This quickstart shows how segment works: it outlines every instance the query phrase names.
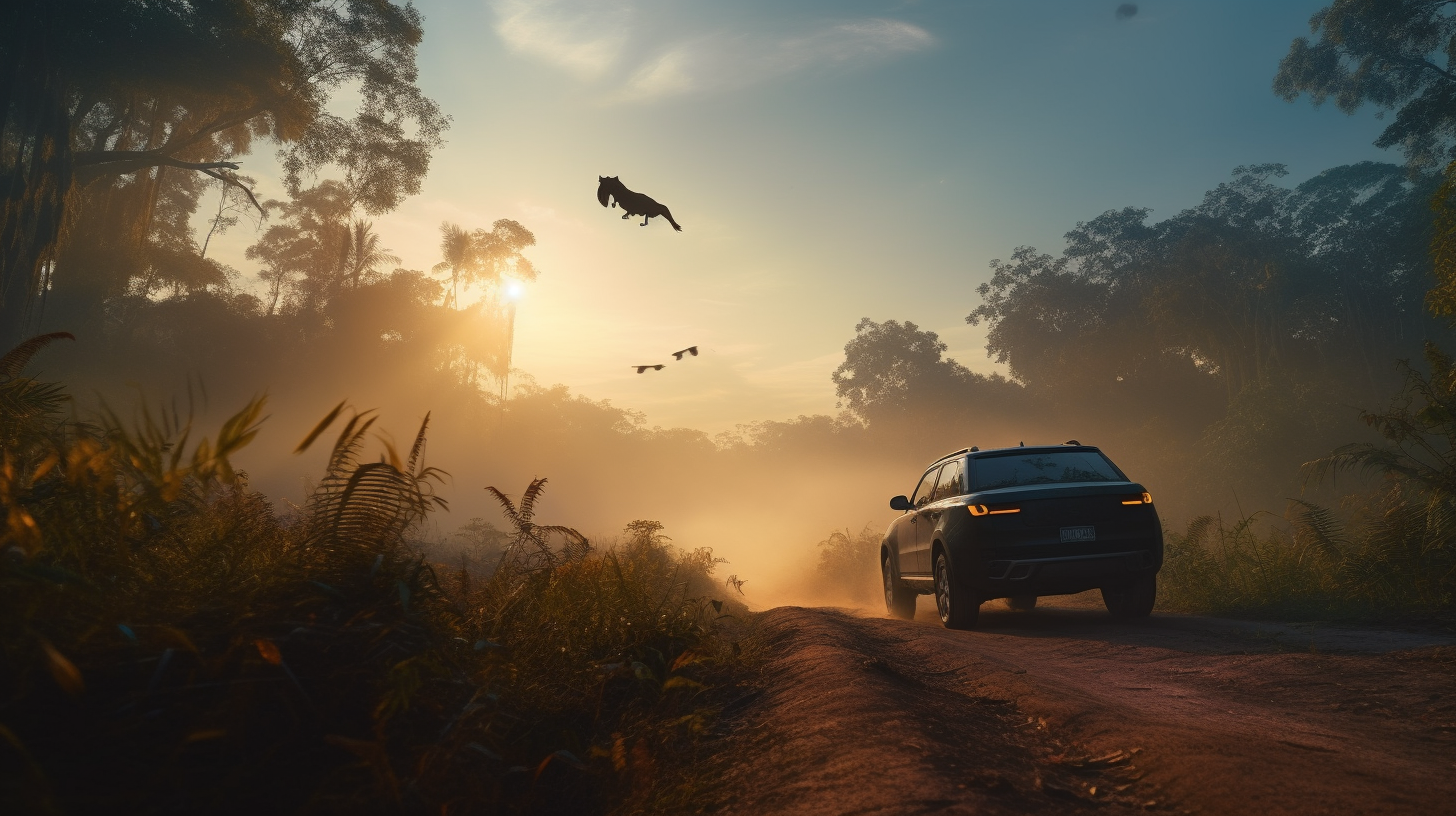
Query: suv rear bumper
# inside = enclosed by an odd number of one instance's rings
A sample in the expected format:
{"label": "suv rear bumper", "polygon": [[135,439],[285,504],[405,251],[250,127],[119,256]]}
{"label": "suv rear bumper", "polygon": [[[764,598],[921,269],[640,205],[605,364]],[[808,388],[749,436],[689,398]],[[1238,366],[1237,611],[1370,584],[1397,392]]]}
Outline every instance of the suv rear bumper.
{"label": "suv rear bumper", "polygon": [[988,598],[1034,595],[1070,594],[1124,582],[1138,575],[1157,571],[1161,565],[1153,551],[1137,550],[1125,552],[1018,560],[998,560],[987,563],[981,588],[983,597]]}

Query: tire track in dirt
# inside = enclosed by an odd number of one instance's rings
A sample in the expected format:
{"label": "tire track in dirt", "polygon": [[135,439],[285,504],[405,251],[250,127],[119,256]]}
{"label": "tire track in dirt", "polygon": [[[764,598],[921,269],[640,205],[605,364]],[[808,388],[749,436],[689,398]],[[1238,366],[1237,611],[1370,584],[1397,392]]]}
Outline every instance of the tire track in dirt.
{"label": "tire track in dirt", "polygon": [[701,801],[702,812],[813,814],[1016,813],[1165,811],[1215,813],[1440,813],[1456,809],[1456,640],[1442,635],[1255,624],[1167,615],[1129,624],[1088,609],[1046,609],[1014,614],[987,604],[976,632],[949,632],[933,622],[862,617],[840,610],[781,607],[760,615],[760,636],[767,653],[755,701],[724,723],[726,737],[708,774],[716,780]]}

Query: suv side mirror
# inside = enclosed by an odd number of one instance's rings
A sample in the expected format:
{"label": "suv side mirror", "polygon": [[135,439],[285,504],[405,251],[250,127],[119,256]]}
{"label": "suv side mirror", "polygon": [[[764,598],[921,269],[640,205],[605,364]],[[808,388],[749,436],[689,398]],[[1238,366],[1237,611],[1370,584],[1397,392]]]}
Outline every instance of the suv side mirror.
{"label": "suv side mirror", "polygon": [[890,506],[892,510],[907,511],[913,509],[913,506],[907,497],[903,495],[893,497],[890,501]]}

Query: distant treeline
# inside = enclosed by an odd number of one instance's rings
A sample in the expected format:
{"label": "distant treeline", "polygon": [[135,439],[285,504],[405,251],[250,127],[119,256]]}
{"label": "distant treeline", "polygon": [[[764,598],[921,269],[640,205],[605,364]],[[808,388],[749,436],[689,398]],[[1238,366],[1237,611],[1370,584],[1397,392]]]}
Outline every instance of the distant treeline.
{"label": "distant treeline", "polygon": [[[0,131],[5,191],[2,304],[9,334],[70,330],[80,342],[49,352],[45,372],[84,393],[176,393],[189,376],[201,380],[215,405],[237,406],[267,389],[287,428],[345,395],[398,416],[434,411],[446,469],[515,468],[477,481],[515,484],[547,471],[600,508],[602,528],[666,513],[621,507],[647,497],[684,515],[710,513],[712,502],[684,470],[717,473],[716,488],[783,509],[787,499],[827,496],[837,504],[812,526],[818,533],[906,488],[926,459],[960,446],[1074,439],[1103,446],[1140,479],[1157,486],[1166,517],[1175,520],[1227,505],[1277,509],[1301,488],[1299,466],[1345,443],[1376,438],[1356,410],[1383,406],[1401,383],[1397,360],[1419,360],[1426,340],[1446,344],[1456,229],[1441,173],[1456,116],[1438,104],[1454,80],[1411,62],[1452,35],[1452,20],[1420,5],[1383,13],[1366,2],[1339,0],[1311,20],[1316,41],[1296,40],[1274,80],[1277,94],[1334,100],[1347,111],[1369,102],[1397,114],[1380,144],[1403,150],[1406,165],[1364,163],[1330,169],[1295,187],[1281,185],[1282,165],[1243,166],[1186,211],[1150,224],[1146,208],[1115,209],[1072,227],[1061,252],[1015,248],[964,308],[1010,376],[983,376],[948,358],[937,334],[891,314],[860,322],[834,375],[842,413],[752,424],[716,438],[688,429],[655,430],[633,411],[525,382],[506,406],[496,392],[510,365],[507,311],[495,294],[503,279],[537,274],[523,254],[535,236],[511,220],[473,231],[443,224],[440,261],[431,271],[400,269],[368,219],[416,193],[448,120],[419,89],[414,65],[424,23],[413,9],[388,3],[288,3],[254,0],[226,5],[25,1],[0,36],[9,84]],[[280,150],[287,200],[259,202],[234,160],[265,143]],[[232,270],[207,253],[217,234],[267,211],[270,220],[246,254],[254,270]],[[254,482],[273,490],[284,478],[258,466]],[[358,105],[344,114],[329,106],[345,88]],[[465,307],[458,290],[474,284],[483,298]],[[1344,36],[1355,30],[1386,31],[1384,39]],[[156,58],[121,59],[140,49]]]}

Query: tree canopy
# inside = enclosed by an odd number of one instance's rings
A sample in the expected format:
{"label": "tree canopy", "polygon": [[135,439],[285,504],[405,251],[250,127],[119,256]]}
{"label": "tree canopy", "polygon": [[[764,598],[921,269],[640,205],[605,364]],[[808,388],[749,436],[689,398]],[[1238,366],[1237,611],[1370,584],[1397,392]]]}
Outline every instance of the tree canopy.
{"label": "tree canopy", "polygon": [[[42,265],[52,259],[78,189],[126,176],[159,189],[169,170],[200,173],[241,188],[238,160],[260,140],[278,145],[289,191],[299,191],[306,177],[330,165],[341,170],[350,203],[368,212],[384,212],[417,191],[448,120],[418,87],[414,53],[422,37],[421,16],[411,5],[372,0],[16,0],[0,22],[0,177],[4,226],[0,233],[0,323],[18,331],[38,289]],[[329,104],[342,91],[359,100],[351,116],[337,114]],[[135,214],[142,223],[150,220],[150,206]]]}
{"label": "tree canopy", "polygon": [[1309,22],[1315,41],[1302,37],[1294,40],[1274,79],[1274,91],[1290,102],[1306,93],[1317,106],[1330,99],[1344,112],[1353,113],[1367,103],[1397,113],[1375,143],[1380,148],[1400,148],[1413,171],[1439,167],[1456,158],[1451,149],[1456,142],[1456,16],[1452,15],[1453,0],[1337,0],[1314,14]]}

